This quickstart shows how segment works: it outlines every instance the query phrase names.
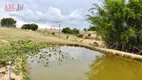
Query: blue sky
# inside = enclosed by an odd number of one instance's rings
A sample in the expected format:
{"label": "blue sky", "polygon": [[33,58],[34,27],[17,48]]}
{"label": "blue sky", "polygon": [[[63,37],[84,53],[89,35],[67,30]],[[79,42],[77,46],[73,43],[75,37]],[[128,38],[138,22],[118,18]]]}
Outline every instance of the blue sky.
{"label": "blue sky", "polygon": [[[36,23],[38,24],[40,28],[43,28],[58,27],[59,24],[63,25],[60,27],[64,27],[68,26],[73,28],[77,28],[81,29],[89,27],[90,24],[89,23],[85,21],[85,15],[89,14],[88,13],[89,8],[91,8],[92,4],[95,3],[100,4],[100,1],[98,0],[1,0],[0,3],[0,18],[7,17],[12,17],[17,20],[17,27],[19,27],[24,24],[27,23]],[[24,4],[24,9],[18,12],[16,11],[6,11],[5,12],[4,7],[7,4],[16,4],[14,5],[20,4]]]}

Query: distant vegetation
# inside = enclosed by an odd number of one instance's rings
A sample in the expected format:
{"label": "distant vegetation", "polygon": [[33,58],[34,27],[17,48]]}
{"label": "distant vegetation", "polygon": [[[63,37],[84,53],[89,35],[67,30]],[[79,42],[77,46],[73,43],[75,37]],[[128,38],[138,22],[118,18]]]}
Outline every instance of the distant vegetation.
{"label": "distant vegetation", "polygon": [[55,32],[50,33],[54,36],[55,36]]}
{"label": "distant vegetation", "polygon": [[92,25],[93,26],[88,29],[90,30],[94,30],[98,33],[97,34],[101,36],[106,43],[107,45],[107,47],[119,50],[130,52],[135,52],[141,54],[142,52],[142,5],[142,0],[104,0],[103,3],[105,5],[101,6],[97,5],[98,4],[93,4],[94,7],[93,7],[89,10],[91,14],[87,15],[87,19]]}
{"label": "distant vegetation", "polygon": [[0,23],[2,27],[6,27],[11,28],[9,27],[15,28],[16,26],[16,20],[15,20],[12,18],[5,18],[1,19],[1,22]]}
{"label": "distant vegetation", "polygon": [[38,29],[38,25],[36,24],[25,24],[20,28],[23,29],[36,31]]}
{"label": "distant vegetation", "polygon": [[79,34],[79,30],[75,28],[71,29],[68,27],[64,28],[62,30],[63,33],[71,34],[75,34],[75,35]]}
{"label": "distant vegetation", "polygon": [[83,34],[78,34],[80,35],[76,35],[78,36],[76,37],[83,38]]}
{"label": "distant vegetation", "polygon": [[93,26],[92,26],[88,28],[88,31],[95,31],[95,27]]}

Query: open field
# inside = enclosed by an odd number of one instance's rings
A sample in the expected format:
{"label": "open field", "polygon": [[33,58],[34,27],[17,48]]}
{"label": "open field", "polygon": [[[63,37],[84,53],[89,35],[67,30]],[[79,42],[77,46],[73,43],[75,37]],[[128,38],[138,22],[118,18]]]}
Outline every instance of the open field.
{"label": "open field", "polygon": [[[26,30],[16,29],[12,28],[14,29],[8,28],[0,28],[0,43],[3,44],[7,42],[21,40],[21,39],[26,40],[31,40],[37,43],[57,43],[58,45],[59,41],[59,34],[57,33],[60,33],[56,30],[57,31],[52,30],[54,31],[48,30],[44,31],[44,32],[41,30],[39,31],[34,31]],[[63,43],[75,43],[73,44],[78,43],[82,43],[80,42],[82,39],[72,35],[69,35],[69,37],[67,40],[66,37],[68,35],[61,33],[60,38],[60,42]],[[91,40],[86,40],[85,42],[93,43],[93,40],[89,41]],[[55,32],[55,36],[50,33]],[[39,32],[41,31],[43,32]]]}
{"label": "open field", "polygon": [[[12,41],[15,41],[23,39],[24,40],[31,40],[36,43],[43,43],[50,44],[54,44],[58,45],[59,43],[59,31],[57,30],[40,30],[36,31],[24,30],[12,28],[0,28],[0,45],[3,45],[8,43]],[[142,56],[130,53],[128,53],[116,50],[109,49],[98,47],[93,45],[95,41],[96,42],[99,44],[103,42],[102,41],[98,41],[93,39],[87,39],[79,38],[75,36],[72,35],[61,33],[60,38],[60,44],[67,45],[75,45],[84,47],[97,50],[103,52],[111,53],[115,55],[119,55],[120,56],[129,58],[134,59],[141,61],[142,61]],[[67,35],[69,35],[69,38],[67,39],[66,40]],[[55,34],[54,36],[52,33],[53,31]]]}

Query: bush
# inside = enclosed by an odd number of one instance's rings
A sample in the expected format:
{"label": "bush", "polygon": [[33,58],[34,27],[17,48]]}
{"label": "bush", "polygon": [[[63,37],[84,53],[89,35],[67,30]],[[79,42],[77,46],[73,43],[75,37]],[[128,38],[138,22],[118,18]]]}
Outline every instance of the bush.
{"label": "bush", "polygon": [[27,29],[27,26],[24,25],[20,28],[23,29]]}
{"label": "bush", "polygon": [[91,37],[91,34],[88,34],[88,37]]}
{"label": "bush", "polygon": [[76,37],[83,38],[83,34],[78,34],[80,35],[76,35],[78,36]]}
{"label": "bush", "polygon": [[94,26],[90,26],[92,27],[89,27],[88,31],[96,31],[96,28]]}
{"label": "bush", "polygon": [[62,32],[65,33],[72,34],[72,30],[68,27],[64,28],[63,27]]}
{"label": "bush", "polygon": [[24,27],[25,25],[28,30],[30,29],[30,24],[24,24]]}
{"label": "bush", "polygon": [[79,30],[75,28],[71,30],[69,27],[65,27],[67,28],[63,28],[62,31],[63,33],[72,34],[79,34]]}
{"label": "bush", "polygon": [[30,29],[34,31],[36,31],[38,29],[38,25],[36,24],[30,24]]}
{"label": "bush", "polygon": [[0,60],[0,68],[6,66],[6,64],[7,66],[6,61],[4,61]]}
{"label": "bush", "polygon": [[29,31],[30,27],[30,24],[25,24],[20,28],[23,29],[28,29]]}
{"label": "bush", "polygon": [[20,28],[22,29],[26,29],[30,30],[30,29],[34,31],[38,29],[38,25],[36,24],[25,24]]}
{"label": "bush", "polygon": [[100,45],[96,42],[94,42],[95,47],[96,46],[98,46]]}
{"label": "bush", "polygon": [[75,28],[72,30],[72,34],[79,34],[79,30]]}
{"label": "bush", "polygon": [[86,28],[83,29],[86,33],[87,29]]}
{"label": "bush", "polygon": [[52,35],[55,36],[55,32],[52,32]]}

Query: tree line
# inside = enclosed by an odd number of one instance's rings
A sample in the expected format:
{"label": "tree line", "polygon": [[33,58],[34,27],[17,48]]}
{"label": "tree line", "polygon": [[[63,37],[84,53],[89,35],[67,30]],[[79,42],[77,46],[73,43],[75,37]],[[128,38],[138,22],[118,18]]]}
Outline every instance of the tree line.
{"label": "tree line", "polygon": [[[15,28],[16,28],[16,23],[17,21],[12,18],[2,18],[0,21],[1,28],[2,27]],[[38,29],[38,25],[36,24],[23,24],[21,27],[21,29],[32,30],[34,31]]]}
{"label": "tree line", "polygon": [[15,20],[12,18],[2,18],[0,22],[2,28],[3,27],[11,27],[15,28],[16,26],[16,20]]}
{"label": "tree line", "polygon": [[20,28],[22,29],[29,30],[33,30],[34,31],[38,29],[38,25],[36,24],[25,24]]}
{"label": "tree line", "polygon": [[71,34],[75,34],[75,35],[79,34],[79,30],[76,28],[70,29],[70,27],[65,27],[67,28],[63,28],[62,31],[64,33]]}
{"label": "tree line", "polygon": [[93,7],[89,10],[90,14],[87,15],[87,20],[92,24],[90,29],[92,29],[96,31],[98,35],[100,35],[103,39],[105,42],[107,47],[110,48],[119,50],[128,52],[132,52],[142,54],[142,5],[142,0],[103,0],[103,6],[100,6],[96,4],[93,4]]}

